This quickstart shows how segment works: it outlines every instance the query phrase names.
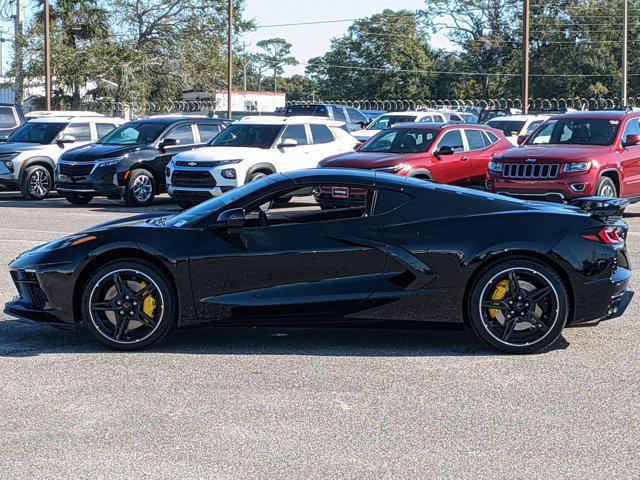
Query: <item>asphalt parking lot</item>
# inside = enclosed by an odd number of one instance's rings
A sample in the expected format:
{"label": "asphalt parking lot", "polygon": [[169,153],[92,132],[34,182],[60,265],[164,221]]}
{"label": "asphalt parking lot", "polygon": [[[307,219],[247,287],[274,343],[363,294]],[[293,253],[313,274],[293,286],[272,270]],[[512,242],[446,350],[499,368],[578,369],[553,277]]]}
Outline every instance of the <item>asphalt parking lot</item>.
{"label": "asphalt parking lot", "polygon": [[[640,300],[637,296],[624,317],[593,328],[570,328],[550,352],[527,357],[498,354],[482,345],[471,332],[395,331],[364,330],[212,328],[172,332],[159,346],[140,354],[111,352],[90,339],[87,332],[68,333],[14,320],[0,313],[0,478],[197,478],[220,479],[259,478],[470,478],[582,478],[637,478],[640,465],[640,333],[638,326]],[[6,265],[22,250],[98,223],[143,212],[106,199],[81,207],[69,206],[60,197],[41,202],[23,202],[16,193],[0,193],[0,304],[15,296]],[[626,220],[631,227],[628,245],[632,258],[640,257],[640,205],[629,208]],[[165,195],[147,210],[178,211]],[[638,275],[632,285],[639,292]]]}

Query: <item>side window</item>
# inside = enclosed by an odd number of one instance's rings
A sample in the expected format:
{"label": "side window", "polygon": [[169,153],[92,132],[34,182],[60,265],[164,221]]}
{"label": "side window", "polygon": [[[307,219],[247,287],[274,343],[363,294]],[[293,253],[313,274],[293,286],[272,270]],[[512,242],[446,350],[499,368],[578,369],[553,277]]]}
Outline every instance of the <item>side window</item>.
{"label": "side window", "polygon": [[463,122],[463,118],[456,114],[451,114],[450,116],[450,120],[453,122]]}
{"label": "side window", "polygon": [[374,214],[383,214],[395,209],[407,203],[411,198],[407,193],[383,189],[379,189],[376,198],[374,209]]}
{"label": "side window", "polygon": [[463,151],[464,147],[462,136],[460,130],[451,130],[445,133],[438,144],[438,148],[445,146],[449,146],[456,152]]}
{"label": "side window", "polygon": [[185,125],[180,125],[172,129],[166,136],[166,138],[174,139],[179,141],[179,145],[187,145],[195,143],[191,124],[187,124]]}
{"label": "side window", "polygon": [[420,122],[425,123],[430,123],[434,121],[434,117],[432,116],[425,116],[420,119]]}
{"label": "side window", "polygon": [[526,133],[527,135],[533,132],[537,127],[543,123],[543,120],[532,121],[531,123],[527,128]]}
{"label": "side window", "polygon": [[78,142],[83,141],[92,141],[90,123],[75,123],[68,126],[64,132],[64,134],[73,136]]}
{"label": "side window", "polygon": [[116,124],[106,123],[96,123],[96,128],[98,140],[104,136],[116,128]]}
{"label": "side window", "polygon": [[339,107],[333,106],[332,109],[334,117],[335,120],[345,122],[347,121],[343,110],[342,107]]}
{"label": "side window", "polygon": [[481,131],[477,130],[465,129],[465,132],[469,146],[469,150],[477,150],[485,148],[485,143],[484,138]]}
{"label": "side window", "polygon": [[629,120],[625,128],[623,136],[623,141],[626,141],[628,135],[637,134],[635,135],[640,135],[640,126],[638,120],[639,119],[632,119],[630,120]]}
{"label": "side window", "polygon": [[297,141],[298,146],[308,144],[305,127],[304,125],[290,125],[286,127],[286,128],[283,134],[282,133],[281,141],[288,139],[292,139]]}
{"label": "side window", "polygon": [[207,143],[216,136],[221,131],[221,127],[216,124],[196,124],[199,131],[200,139],[201,143]]}
{"label": "side window", "polygon": [[494,144],[499,141],[499,137],[492,132],[487,130],[483,130],[482,132],[484,133],[485,137],[486,146],[489,146]]}
{"label": "side window", "polygon": [[329,128],[325,125],[319,125],[311,124],[310,127],[312,136],[312,140],[313,144],[319,144],[330,143],[334,141],[334,137]]}
{"label": "side window", "polygon": [[366,117],[357,110],[358,109],[352,108],[347,108],[347,110],[351,123],[367,123],[367,121]]}
{"label": "side window", "polygon": [[16,120],[13,109],[10,107],[0,107],[0,128],[11,128],[16,126]]}

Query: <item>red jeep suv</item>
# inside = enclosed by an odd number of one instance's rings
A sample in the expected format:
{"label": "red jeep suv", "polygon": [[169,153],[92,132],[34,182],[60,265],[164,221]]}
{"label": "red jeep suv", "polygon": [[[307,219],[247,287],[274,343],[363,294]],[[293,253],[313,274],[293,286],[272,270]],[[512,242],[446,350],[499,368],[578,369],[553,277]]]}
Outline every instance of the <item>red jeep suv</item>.
{"label": "red jeep suv", "polygon": [[[356,151],[329,157],[319,163],[318,167],[371,169],[450,184],[469,186],[473,185],[484,186],[487,165],[495,154],[507,150],[513,146],[505,137],[502,131],[483,125],[471,125],[428,123],[395,124],[392,128],[383,130],[358,147]],[[338,188],[333,191],[315,191],[316,199],[320,204],[327,207],[360,202],[358,192],[347,192],[342,188]]]}
{"label": "red jeep suv", "polygon": [[522,198],[533,198],[560,201],[582,196],[623,197],[634,199],[640,196],[640,114],[622,111],[600,111],[596,112],[575,112],[552,117],[535,130],[520,146],[495,156],[488,166],[486,188],[493,192],[502,193]]}

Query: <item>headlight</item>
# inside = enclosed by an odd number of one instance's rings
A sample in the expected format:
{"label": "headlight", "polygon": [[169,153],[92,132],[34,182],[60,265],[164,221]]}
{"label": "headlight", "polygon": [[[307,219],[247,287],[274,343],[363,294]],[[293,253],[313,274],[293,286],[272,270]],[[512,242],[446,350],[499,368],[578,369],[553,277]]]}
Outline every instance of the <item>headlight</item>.
{"label": "headlight", "polygon": [[377,171],[388,173],[396,173],[403,169],[406,166],[402,163],[397,165],[387,167],[377,168],[374,170]]}
{"label": "headlight", "polygon": [[242,159],[232,159],[228,160],[223,160],[217,161],[217,164],[220,165],[235,164],[239,163],[244,160]]}
{"label": "headlight", "polygon": [[84,234],[76,234],[52,242],[43,246],[47,250],[54,250],[82,244],[88,242],[96,240],[97,238],[96,236]]}
{"label": "headlight", "polygon": [[501,162],[491,161],[490,163],[489,161],[488,167],[489,171],[498,172],[502,172],[503,165]]}
{"label": "headlight", "polygon": [[576,162],[568,163],[564,165],[564,172],[583,172],[587,171],[591,168],[592,162],[590,161],[586,161],[588,162]]}
{"label": "headlight", "polygon": [[236,173],[235,169],[231,168],[227,169],[225,169],[221,171],[221,176],[226,179],[235,179],[236,177]]}
{"label": "headlight", "polygon": [[12,161],[10,160],[6,160],[4,163],[8,170],[12,173],[14,172],[14,165]]}
{"label": "headlight", "polygon": [[97,159],[96,162],[96,168],[110,166],[116,165],[126,158],[126,156],[123,156],[119,157],[114,157],[101,159]]}

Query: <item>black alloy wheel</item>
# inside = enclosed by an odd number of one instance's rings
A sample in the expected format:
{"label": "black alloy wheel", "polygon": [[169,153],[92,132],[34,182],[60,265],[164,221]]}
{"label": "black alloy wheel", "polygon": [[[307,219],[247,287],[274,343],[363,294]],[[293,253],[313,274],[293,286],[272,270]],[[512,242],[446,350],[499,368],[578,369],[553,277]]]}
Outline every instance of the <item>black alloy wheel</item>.
{"label": "black alloy wheel", "polygon": [[484,341],[501,350],[511,353],[534,353],[552,345],[559,337],[567,321],[569,300],[567,291],[561,279],[554,270],[535,260],[519,259],[499,263],[482,274],[475,282],[470,295],[469,316],[474,330]]}
{"label": "black alloy wheel", "polygon": [[176,314],[176,299],[168,279],[152,265],[142,261],[115,261],[92,274],[85,288],[82,301],[82,307],[84,322],[93,336],[102,343],[110,347],[122,350],[135,350],[144,348],[160,340],[168,331]]}

